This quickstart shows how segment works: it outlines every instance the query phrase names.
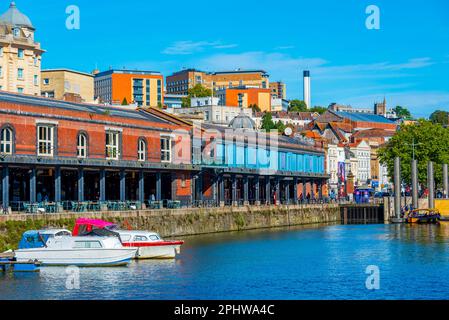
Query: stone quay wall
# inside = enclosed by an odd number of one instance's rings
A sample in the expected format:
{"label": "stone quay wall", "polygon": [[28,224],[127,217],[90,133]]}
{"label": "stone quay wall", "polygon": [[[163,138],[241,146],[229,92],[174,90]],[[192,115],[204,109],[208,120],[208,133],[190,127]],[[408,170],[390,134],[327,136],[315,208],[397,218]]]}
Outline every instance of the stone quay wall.
{"label": "stone quay wall", "polygon": [[152,210],[142,210],[115,212],[60,213],[54,214],[13,214],[0,216],[0,250],[12,249],[16,248],[22,234],[25,230],[39,229],[47,227],[60,227],[72,230],[76,219],[81,217],[88,218],[100,219],[116,223],[123,229],[150,230],[160,233],[162,237],[175,237],[213,233],[291,226],[308,224],[329,223],[340,222],[340,210],[338,204],[319,204],[313,205],[265,206],[255,206],[211,208],[168,209]]}

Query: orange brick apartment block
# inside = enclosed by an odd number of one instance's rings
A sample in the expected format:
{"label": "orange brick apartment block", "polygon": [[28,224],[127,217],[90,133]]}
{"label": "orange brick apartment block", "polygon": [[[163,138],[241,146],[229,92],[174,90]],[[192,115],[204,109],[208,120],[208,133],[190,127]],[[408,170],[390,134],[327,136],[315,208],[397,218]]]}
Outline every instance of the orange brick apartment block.
{"label": "orange brick apartment block", "polygon": [[240,88],[230,88],[222,90],[217,91],[216,95],[220,100],[220,105],[231,106],[243,108],[247,108],[253,105],[257,105],[261,110],[263,112],[267,111],[267,112],[271,111],[271,91],[272,90],[268,89],[242,87]]}
{"label": "orange brick apartment block", "polygon": [[116,70],[111,70],[103,72],[97,73],[94,80],[95,88],[95,98],[98,98],[101,102],[119,105],[125,102],[129,104],[136,104],[141,107],[158,107],[163,105],[163,91],[164,93],[163,75],[158,72],[148,71]]}
{"label": "orange brick apartment block", "polygon": [[206,72],[194,69],[188,69],[176,72],[166,78],[167,94],[188,94],[188,90],[198,84],[215,91],[236,87],[248,86],[266,89],[269,88],[269,75],[263,70],[240,70],[216,72]]}

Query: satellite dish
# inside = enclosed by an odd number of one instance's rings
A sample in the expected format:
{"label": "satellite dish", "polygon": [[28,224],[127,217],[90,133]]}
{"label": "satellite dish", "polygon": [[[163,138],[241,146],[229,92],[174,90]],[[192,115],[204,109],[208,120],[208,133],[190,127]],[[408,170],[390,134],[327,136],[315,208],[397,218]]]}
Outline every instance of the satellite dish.
{"label": "satellite dish", "polygon": [[292,135],[293,132],[291,127],[286,127],[284,131],[284,133],[287,137],[288,136]]}

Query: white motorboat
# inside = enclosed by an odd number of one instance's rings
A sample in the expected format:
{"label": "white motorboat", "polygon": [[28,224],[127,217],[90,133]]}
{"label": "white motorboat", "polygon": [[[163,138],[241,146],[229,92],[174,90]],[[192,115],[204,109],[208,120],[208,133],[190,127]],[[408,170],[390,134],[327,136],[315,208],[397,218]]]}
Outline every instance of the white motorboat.
{"label": "white motorboat", "polygon": [[160,259],[175,258],[176,254],[180,254],[180,249],[184,242],[185,241],[171,240],[168,241],[161,239],[160,235],[154,232],[133,230],[132,231],[122,230],[113,230],[118,233],[119,233],[124,247],[133,247],[138,248],[136,255],[136,259]]}
{"label": "white motorboat", "polygon": [[70,231],[63,229],[47,229],[49,230],[28,231],[24,233],[19,245],[19,249],[14,251],[16,260],[20,262],[23,261],[38,260],[44,265],[65,265],[88,266],[114,266],[125,265],[129,263],[131,259],[135,257],[137,249],[123,246],[118,237],[110,236],[106,237],[100,236],[91,236],[73,237]]}
{"label": "white motorboat", "polygon": [[116,224],[101,220],[81,218],[76,221],[73,233],[73,235],[95,235],[102,234],[111,235],[115,234],[119,236],[124,247],[137,248],[135,259],[163,259],[174,258],[180,253],[180,249],[184,242],[180,240],[163,240],[158,233],[148,231],[130,230],[120,230]]}

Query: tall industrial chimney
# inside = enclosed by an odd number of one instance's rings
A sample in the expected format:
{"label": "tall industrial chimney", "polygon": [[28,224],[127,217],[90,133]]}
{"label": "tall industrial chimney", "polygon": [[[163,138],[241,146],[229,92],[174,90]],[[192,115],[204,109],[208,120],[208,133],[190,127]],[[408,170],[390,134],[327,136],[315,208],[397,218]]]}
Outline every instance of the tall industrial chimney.
{"label": "tall industrial chimney", "polygon": [[310,75],[310,71],[306,70],[305,70],[303,74],[303,91],[304,101],[306,104],[308,109],[312,108],[311,103],[311,92]]}

